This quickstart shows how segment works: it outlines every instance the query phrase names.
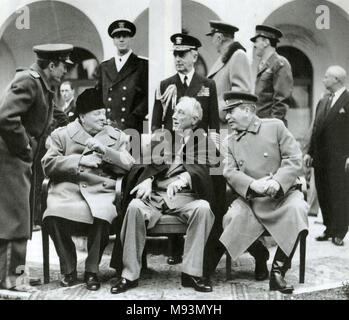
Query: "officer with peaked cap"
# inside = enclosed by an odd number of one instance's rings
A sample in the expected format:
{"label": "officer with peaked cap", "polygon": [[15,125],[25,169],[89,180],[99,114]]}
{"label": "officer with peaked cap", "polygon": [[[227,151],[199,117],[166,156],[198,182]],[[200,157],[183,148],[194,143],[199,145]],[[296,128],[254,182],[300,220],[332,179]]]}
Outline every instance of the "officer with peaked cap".
{"label": "officer with peaked cap", "polygon": [[256,56],[260,59],[255,87],[255,93],[258,97],[257,108],[257,115],[262,118],[280,118],[287,126],[287,122],[285,118],[292,94],[293,86],[293,79],[291,67],[289,61],[284,57],[278,54],[276,51],[277,44],[283,35],[281,31],[273,27],[265,25],[256,25],[256,35],[250,39],[254,44]]}
{"label": "officer with peaked cap", "polygon": [[0,102],[0,150],[1,158],[0,175],[1,179],[0,196],[0,287],[24,291],[32,289],[25,285],[20,286],[16,281],[25,265],[27,240],[31,237],[31,216],[34,210],[35,198],[34,182],[37,176],[35,163],[39,161],[39,150],[43,147],[45,134],[52,119],[53,107],[54,87],[58,86],[67,71],[67,64],[72,64],[69,55],[73,49],[73,45],[63,44],[46,44],[34,46],[33,50],[36,54],[37,60],[30,68],[17,70],[14,78],[6,90]]}
{"label": "officer with peaked cap", "polygon": [[151,125],[152,131],[162,128],[172,130],[172,118],[173,108],[182,96],[195,97],[201,104],[203,111],[203,118],[199,126],[205,130],[212,129],[219,130],[219,125],[216,84],[213,81],[202,76],[195,72],[194,66],[198,58],[198,48],[201,47],[201,43],[196,37],[181,33],[171,35],[170,39],[173,44],[173,51],[175,66],[177,73],[161,82],[156,94],[156,98],[153,110],[152,121]]}
{"label": "officer with peaked cap", "polygon": [[228,127],[225,118],[225,113],[222,109],[224,106],[223,93],[230,90],[237,91],[235,90],[252,91],[252,81],[251,70],[245,48],[238,42],[234,40],[235,34],[239,29],[237,27],[221,21],[212,21],[209,22],[211,29],[206,35],[211,37],[212,43],[219,55],[218,58],[208,73],[208,78],[212,79],[216,82],[217,89],[219,110],[220,124],[220,129],[227,129]]}
{"label": "officer with peaked cap", "polygon": [[233,201],[223,219],[223,232],[219,239],[224,246],[219,250],[211,252],[211,274],[226,249],[234,260],[246,250],[256,259],[255,278],[260,281],[269,278],[267,263],[269,252],[258,239],[266,229],[278,245],[270,273],[270,290],[278,290],[283,293],[292,293],[293,287],[286,284],[284,277],[290,265],[299,234],[308,230],[307,214],[308,206],[301,191],[298,176],[302,174],[302,154],[297,142],[293,136],[279,119],[261,119],[255,115],[257,96],[244,92],[228,92],[223,95],[226,104],[227,120],[234,132],[228,136],[227,150],[225,154],[223,174],[229,184],[238,195],[237,199]]}
{"label": "officer with peaked cap", "polygon": [[143,122],[148,112],[148,62],[146,58],[138,56],[131,50],[131,43],[132,39],[136,33],[136,27],[132,22],[125,20],[116,20],[108,27],[108,34],[113,40],[116,50],[114,57],[101,63],[99,70],[99,78],[97,88],[101,91],[106,109],[107,113],[107,118],[113,126],[123,130],[130,128],[135,129],[142,134],[143,130]]}

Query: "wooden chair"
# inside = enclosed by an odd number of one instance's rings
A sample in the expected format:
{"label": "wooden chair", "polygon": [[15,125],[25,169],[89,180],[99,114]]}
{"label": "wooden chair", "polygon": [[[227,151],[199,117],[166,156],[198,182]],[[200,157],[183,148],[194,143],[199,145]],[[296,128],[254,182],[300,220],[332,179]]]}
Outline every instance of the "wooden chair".
{"label": "wooden chair", "polygon": [[[155,226],[147,231],[147,236],[154,237],[161,236],[165,236],[170,238],[175,235],[185,235],[186,233],[187,225],[180,220],[177,216],[171,215],[162,215],[160,219]],[[147,257],[146,259],[147,251],[145,246],[143,253],[142,260],[142,267],[147,269]],[[172,242],[169,238],[168,244],[168,255],[172,255],[173,251]]]}
{"label": "wooden chair", "polygon": [[[299,275],[299,283],[304,283],[305,281],[305,273],[306,253],[306,238],[308,234],[307,232],[302,232],[299,236],[296,243],[294,251],[291,253],[290,260],[291,261],[293,256],[295,252],[296,247],[298,246],[298,241],[300,244],[300,254]],[[232,279],[231,270],[232,263],[231,258],[228,252],[226,252],[226,276],[227,280],[231,280]],[[268,232],[262,235],[265,236],[270,236]]]}

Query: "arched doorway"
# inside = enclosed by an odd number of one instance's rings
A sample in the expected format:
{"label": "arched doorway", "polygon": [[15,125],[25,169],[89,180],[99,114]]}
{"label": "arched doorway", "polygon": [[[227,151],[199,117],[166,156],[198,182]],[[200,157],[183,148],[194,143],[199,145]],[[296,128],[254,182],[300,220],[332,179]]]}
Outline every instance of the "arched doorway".
{"label": "arched doorway", "polygon": [[313,68],[309,59],[302,51],[294,47],[288,46],[282,46],[277,49],[279,54],[287,58],[291,65],[292,69],[294,84],[290,107],[287,113],[288,126],[291,131],[299,142],[303,145],[305,144],[304,138],[306,137],[311,122],[312,116],[313,92],[312,94],[313,86]]}
{"label": "arched doorway", "polygon": [[16,20],[18,15],[15,11],[0,28],[0,70],[7,73],[1,75],[0,90],[1,92],[12,78],[17,67],[27,67],[31,65],[36,58],[31,48],[36,44],[47,43],[72,43],[77,49],[73,50],[79,63],[81,59],[78,55],[88,51],[96,60],[101,61],[103,57],[103,51],[102,42],[95,26],[89,18],[81,11],[75,7],[66,3],[55,1],[37,1],[27,5],[30,12],[30,29],[18,29],[16,26]]}

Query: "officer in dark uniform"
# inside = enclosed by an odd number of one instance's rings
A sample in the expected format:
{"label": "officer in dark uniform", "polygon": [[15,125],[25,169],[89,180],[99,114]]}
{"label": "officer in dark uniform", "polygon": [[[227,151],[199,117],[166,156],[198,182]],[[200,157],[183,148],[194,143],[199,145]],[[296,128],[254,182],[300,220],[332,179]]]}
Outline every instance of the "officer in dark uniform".
{"label": "officer in dark uniform", "polygon": [[108,34],[113,40],[116,47],[116,52],[114,57],[101,63],[99,70],[99,79],[97,87],[102,92],[103,100],[107,113],[107,118],[112,126],[124,130],[131,127],[141,133],[143,132],[143,122],[148,112],[148,59],[135,55],[130,48],[131,39],[136,34],[136,28],[134,24],[126,20],[116,20],[108,27]]}
{"label": "officer in dark uniform", "polygon": [[37,61],[28,69],[18,71],[5,92],[0,102],[0,152],[1,156],[0,175],[0,271],[0,287],[24,291],[31,290],[28,286],[19,284],[18,275],[24,271],[26,256],[27,241],[31,236],[31,216],[33,209],[35,195],[34,188],[36,176],[36,168],[35,164],[39,159],[40,149],[44,144],[44,138],[51,122],[53,113],[53,105],[54,87],[58,86],[67,71],[67,64],[72,63],[68,55],[73,49],[73,45],[59,44],[36,45],[33,49],[37,56]]}
{"label": "officer in dark uniform", "polygon": [[156,99],[154,104],[151,127],[153,131],[164,128],[172,131],[172,121],[173,109],[181,97],[186,96],[193,97],[199,101],[203,110],[203,118],[200,123],[199,127],[207,131],[209,129],[219,130],[218,102],[216,85],[214,81],[202,76],[195,72],[194,65],[198,58],[198,48],[201,47],[201,42],[196,38],[185,34],[179,33],[171,36],[171,41],[173,44],[173,52],[175,63],[177,73],[161,82],[156,94]]}
{"label": "officer in dark uniform", "polygon": [[265,25],[256,25],[256,35],[250,40],[254,43],[255,53],[260,59],[255,88],[255,93],[258,97],[257,108],[257,115],[261,118],[280,118],[287,126],[287,122],[285,118],[292,92],[293,88],[293,78],[290,64],[287,59],[276,52],[276,47],[279,40],[283,35],[281,31],[275,28]]}

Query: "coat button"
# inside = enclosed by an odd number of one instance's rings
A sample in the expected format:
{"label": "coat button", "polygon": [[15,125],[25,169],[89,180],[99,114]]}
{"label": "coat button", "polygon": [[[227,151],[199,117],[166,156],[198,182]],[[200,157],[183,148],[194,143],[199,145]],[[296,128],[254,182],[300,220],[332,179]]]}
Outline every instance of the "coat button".
{"label": "coat button", "polygon": [[110,88],[109,87],[109,91],[112,91],[114,89]]}
{"label": "coat button", "polygon": [[121,118],[121,122],[124,123],[125,121],[125,119],[123,118]]}
{"label": "coat button", "polygon": [[108,186],[107,185],[106,181],[105,183],[104,181],[102,185],[104,186],[102,187],[104,187]]}
{"label": "coat button", "polygon": [[126,99],[126,97],[122,97],[122,101],[125,101]]}
{"label": "coat button", "polygon": [[81,172],[84,172],[84,169],[82,168],[81,167],[79,171]]}
{"label": "coat button", "polygon": [[268,153],[265,152],[263,155],[265,158],[268,157]]}
{"label": "coat button", "polygon": [[128,88],[125,86],[123,86],[123,90],[126,90]]}
{"label": "coat button", "polygon": [[108,101],[112,101],[112,98],[110,97],[109,96]]}
{"label": "coat button", "polygon": [[111,112],[111,108],[107,108],[107,111],[108,113]]}
{"label": "coat button", "polygon": [[85,184],[80,185],[83,187],[81,188],[86,188],[88,186]]}
{"label": "coat button", "polygon": [[240,160],[239,163],[240,166],[244,165],[243,164],[243,160]]}
{"label": "coat button", "polygon": [[120,110],[123,112],[125,112],[126,109],[124,107]]}

